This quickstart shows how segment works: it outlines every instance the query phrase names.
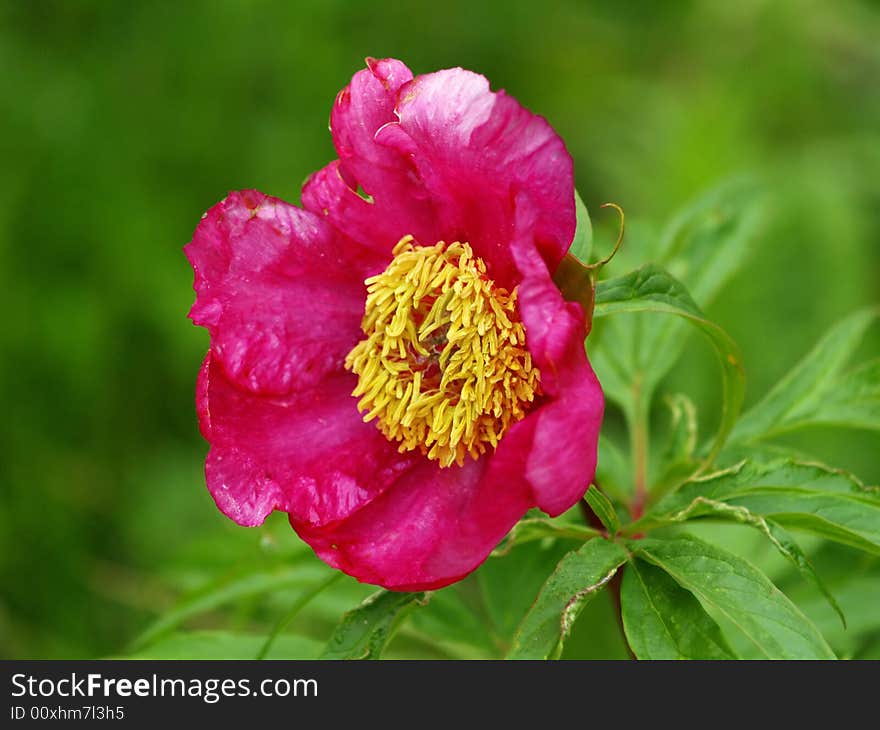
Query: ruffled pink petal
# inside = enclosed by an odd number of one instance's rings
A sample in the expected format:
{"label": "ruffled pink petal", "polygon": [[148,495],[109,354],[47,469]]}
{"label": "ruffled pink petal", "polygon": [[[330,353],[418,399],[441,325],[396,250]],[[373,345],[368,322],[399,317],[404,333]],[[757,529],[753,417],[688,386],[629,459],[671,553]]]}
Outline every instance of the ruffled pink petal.
{"label": "ruffled pink petal", "polygon": [[318,383],[326,374],[340,370],[345,356],[361,337],[360,325],[365,299],[364,277],[385,267],[385,259],[357,244],[344,241],[337,232],[314,215],[256,191],[235,192],[207,212],[185,250],[195,272],[196,300],[189,315],[195,323],[210,330],[212,350],[227,374],[237,385],[259,393],[282,394]]}
{"label": "ruffled pink petal", "polygon": [[305,208],[328,219],[333,225],[355,240],[375,247],[387,255],[400,238],[408,234],[432,244],[436,242],[438,230],[432,201],[416,176],[411,159],[394,150],[375,144],[375,131],[395,118],[398,89],[412,79],[412,74],[402,62],[392,59],[367,59],[368,67],[354,75],[350,84],[338,94],[331,115],[331,129],[339,159],[309,178],[303,188],[302,201]]}
{"label": "ruffled pink petal", "polygon": [[[305,208],[324,218],[347,237],[371,246],[388,261],[391,257],[391,249],[404,235],[413,235],[420,242],[441,240],[432,205],[414,194],[421,194],[417,185],[397,179],[391,173],[384,179],[385,185],[369,202],[348,185],[340,160],[335,160],[308,178],[302,190],[302,201]],[[403,183],[408,188],[401,193],[396,189]]]}
{"label": "ruffled pink petal", "polygon": [[209,352],[200,373],[197,389],[197,406],[201,431],[211,446],[206,462],[207,486],[221,511],[240,525],[260,525],[272,510],[288,511],[292,518],[315,529],[344,519],[377,497],[417,460],[413,454],[402,455],[372,424],[364,424],[356,408],[356,400],[350,395],[357,378],[344,372],[326,377],[318,388],[295,392],[282,398],[261,397],[235,386]]}
{"label": "ruffled pink petal", "polygon": [[[303,190],[303,206],[326,219],[349,237],[387,252],[403,235],[410,234],[427,246],[439,240],[470,242],[478,256],[486,260],[492,277],[502,286],[513,287],[517,274],[509,247],[514,228],[514,200],[526,193],[538,213],[531,239],[552,272],[566,252],[574,235],[575,217],[572,161],[561,139],[544,119],[531,113],[503,92],[492,93],[485,77],[457,68],[409,79],[409,70],[396,60],[370,62],[338,96],[331,117],[331,127],[340,159],[309,178]],[[369,197],[369,202],[356,192],[359,186]]]}
{"label": "ruffled pink petal", "polygon": [[367,68],[356,73],[348,86],[338,93],[331,113],[330,124],[336,149],[346,171],[369,192],[371,187],[382,188],[389,171],[407,171],[407,166],[404,159],[394,152],[375,144],[374,137],[376,130],[385,124],[395,120],[395,108],[399,89],[414,78],[411,72],[401,61],[394,59],[379,60],[367,58]]}
{"label": "ruffled pink petal", "polygon": [[[604,411],[604,398],[601,387],[585,353],[584,340],[586,333],[585,315],[580,304],[565,301],[549,274],[546,264],[529,243],[527,233],[521,233],[512,247],[521,276],[518,299],[521,317],[526,330],[526,344],[541,373],[541,385],[546,400],[522,422],[533,422],[533,435],[526,464],[526,476],[532,488],[537,506],[552,516],[560,514],[574,505],[584,494],[595,476],[599,433]],[[526,201],[520,201],[517,222],[518,230],[528,232],[533,212]]]}
{"label": "ruffled pink petal", "polygon": [[[479,566],[503,537],[533,504],[529,486],[523,477],[527,452],[518,448],[518,438],[505,445],[506,436],[492,457],[466,461],[463,467],[439,468],[436,463],[422,459],[379,497],[350,518],[329,529],[314,529],[291,516],[291,525],[325,562],[365,582],[380,585],[393,590],[433,590],[457,581]],[[525,433],[530,427],[522,422],[516,425]]]}
{"label": "ruffled pink petal", "polygon": [[553,272],[570,245],[575,227],[572,160],[562,141],[546,120],[533,114],[503,92],[492,93],[486,77],[457,68],[420,76],[400,89],[396,112],[399,120],[382,126],[375,135],[378,143],[394,149],[411,160],[436,209],[443,239],[468,241],[489,266],[491,277],[507,288],[515,283],[517,272],[510,249],[515,217],[514,202],[525,193],[536,213],[530,239]]}

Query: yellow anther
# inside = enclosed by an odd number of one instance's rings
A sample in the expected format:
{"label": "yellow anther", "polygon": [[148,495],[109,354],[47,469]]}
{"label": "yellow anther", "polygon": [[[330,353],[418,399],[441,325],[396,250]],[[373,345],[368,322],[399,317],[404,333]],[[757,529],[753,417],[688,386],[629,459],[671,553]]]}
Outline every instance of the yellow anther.
{"label": "yellow anther", "polygon": [[417,449],[443,467],[463,463],[466,455],[476,458],[495,446],[511,425],[522,418],[540,391],[540,375],[525,347],[525,331],[518,315],[516,289],[510,293],[487,278],[485,263],[474,255],[468,243],[440,243],[425,247],[416,245],[412,236],[404,236],[393,249],[394,258],[384,272],[366,280],[367,296],[362,328],[366,336],[346,357],[345,366],[360,377],[353,394],[360,398],[357,405],[367,421],[375,419],[378,428],[404,452]]}

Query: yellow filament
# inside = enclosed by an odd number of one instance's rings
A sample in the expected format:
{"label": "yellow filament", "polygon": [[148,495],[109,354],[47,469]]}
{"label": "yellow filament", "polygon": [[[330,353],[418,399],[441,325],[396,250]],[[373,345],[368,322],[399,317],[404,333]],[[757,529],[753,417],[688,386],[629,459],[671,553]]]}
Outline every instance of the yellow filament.
{"label": "yellow filament", "polygon": [[413,236],[404,236],[393,249],[394,258],[384,272],[365,281],[368,293],[362,327],[366,337],[346,356],[345,367],[360,376],[353,395],[359,398],[358,407],[367,422],[374,420],[388,439],[400,442],[400,452],[419,449],[429,458],[440,462],[440,466],[462,465],[467,454],[475,458],[495,447],[508,428],[523,417],[540,390],[540,375],[525,346],[525,331],[517,312],[516,293],[497,287],[486,275],[486,267],[467,243],[438,244],[425,247],[414,244]]}

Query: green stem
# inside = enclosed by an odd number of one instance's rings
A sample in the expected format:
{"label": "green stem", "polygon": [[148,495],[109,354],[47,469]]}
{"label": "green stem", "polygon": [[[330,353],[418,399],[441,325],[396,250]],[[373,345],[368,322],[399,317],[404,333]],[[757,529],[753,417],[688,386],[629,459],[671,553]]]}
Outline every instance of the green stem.
{"label": "green stem", "polygon": [[260,661],[265,658],[279,634],[283,631],[302,609],[312,600],[324,590],[329,587],[335,582],[343,576],[342,572],[334,572],[332,575],[309,591],[303,594],[293,605],[286,615],[283,616],[276,624],[255,658]]}
{"label": "green stem", "polygon": [[640,374],[632,385],[633,403],[633,416],[630,420],[630,436],[634,475],[634,495],[631,505],[630,511],[633,520],[639,519],[644,512],[648,491],[647,479],[648,471],[648,416],[644,398],[642,377]]}

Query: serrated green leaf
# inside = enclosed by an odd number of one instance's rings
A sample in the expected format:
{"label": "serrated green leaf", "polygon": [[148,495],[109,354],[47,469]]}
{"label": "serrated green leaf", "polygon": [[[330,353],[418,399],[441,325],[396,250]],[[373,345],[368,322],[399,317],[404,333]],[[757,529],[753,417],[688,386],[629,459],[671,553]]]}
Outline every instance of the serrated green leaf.
{"label": "serrated green leaf", "polygon": [[584,498],[594,513],[602,523],[608,533],[613,536],[619,532],[621,525],[617,514],[612,504],[604,494],[597,488],[593,485],[587,491]]}
{"label": "serrated green leaf", "polygon": [[569,252],[573,255],[581,262],[585,264],[590,263],[590,258],[592,254],[593,238],[593,234],[591,221],[588,210],[577,191],[575,191],[576,223],[576,228],[574,236]]}
{"label": "serrated green leaf", "polygon": [[410,593],[401,593],[381,590],[366,599],[361,605],[345,614],[336,628],[321,657],[323,659],[379,659],[396,626],[406,613],[426,601],[426,594],[422,592]]}
{"label": "serrated green leaf", "polygon": [[621,605],[622,617],[628,643],[638,659],[733,659],[737,658],[726,642],[717,624],[705,611],[697,599],[660,569],[642,561],[634,560],[625,567],[621,591]]}
{"label": "serrated green leaf", "polygon": [[[201,660],[251,660],[265,642],[265,636],[243,634],[221,631],[193,631],[173,633],[164,637],[147,647],[126,656],[112,658],[169,660],[176,659]],[[266,658],[271,659],[315,659],[321,651],[322,643],[306,637],[287,634],[278,637],[274,642]]]}
{"label": "serrated green leaf", "polygon": [[663,569],[681,586],[695,595],[707,610],[715,610],[732,622],[756,648],[763,657],[774,659],[834,659],[835,655],[814,625],[763,573],[746,561],[718,547],[689,536],[682,536],[671,539],[647,539],[630,543],[630,547],[635,555]]}
{"label": "serrated green leaf", "polygon": [[673,314],[686,319],[706,335],[715,348],[721,366],[723,396],[719,429],[705,462],[710,463],[720,450],[734,426],[742,404],[745,379],[739,348],[721,327],[705,318],[682,284],[665,271],[653,265],[647,265],[625,276],[600,282],[596,290],[594,317],[598,318],[621,312],[652,312]]}
{"label": "serrated green leaf", "polygon": [[842,624],[846,626],[845,616],[835,598],[818,575],[806,555],[794,539],[778,524],[772,520],[755,513],[743,506],[715,500],[700,495],[684,508],[657,520],[654,524],[661,524],[664,520],[668,524],[680,523],[703,516],[711,516],[716,518],[738,522],[754,527],[764,534],[777,551],[797,569],[805,579],[817,588],[837,614]]}
{"label": "serrated green leaf", "polygon": [[801,529],[864,551],[880,554],[880,493],[864,487],[853,475],[818,464],[802,463],[789,460],[781,460],[765,465],[745,463],[717,475],[696,480],[685,485],[677,492],[662,500],[646,517],[648,521],[685,509],[698,498],[725,503],[774,520],[785,527]]}
{"label": "serrated green leaf", "polygon": [[865,427],[880,429],[880,388],[877,378],[880,368],[875,362],[841,376],[842,370],[857,348],[867,329],[878,316],[878,309],[872,308],[853,313],[834,326],[802,361],[797,365],[758,403],[746,412],[737,424],[731,436],[731,444],[772,437],[801,427],[824,423]]}
{"label": "serrated green leaf", "polygon": [[594,538],[579,549],[566,555],[546,581],[538,594],[534,604],[523,620],[514,638],[513,647],[507,656],[511,659],[542,659],[558,657],[575,620],[583,606],[598,592],[604,588],[627,558],[627,552],[619,545],[601,538]]}

